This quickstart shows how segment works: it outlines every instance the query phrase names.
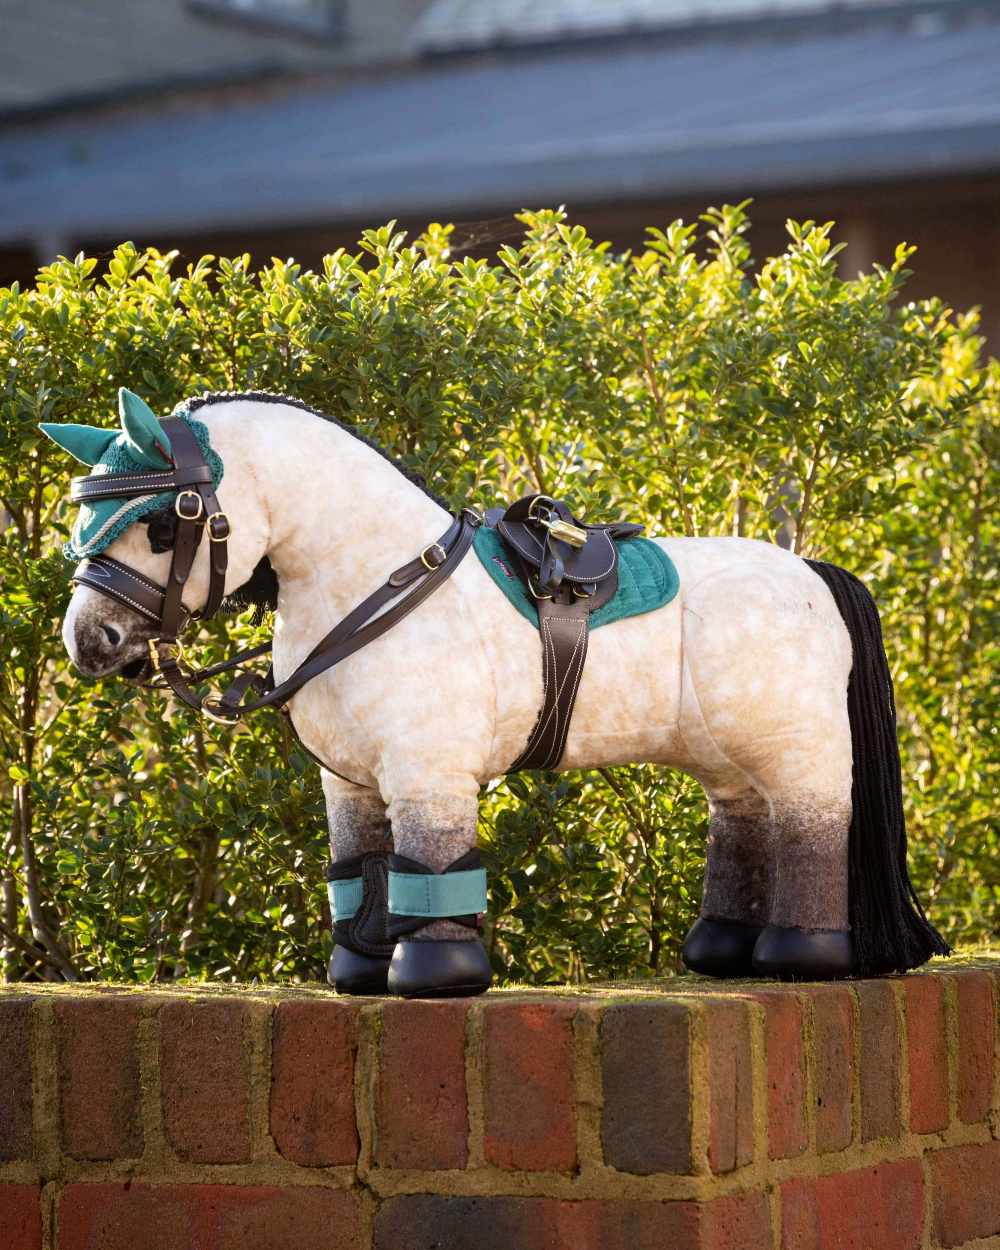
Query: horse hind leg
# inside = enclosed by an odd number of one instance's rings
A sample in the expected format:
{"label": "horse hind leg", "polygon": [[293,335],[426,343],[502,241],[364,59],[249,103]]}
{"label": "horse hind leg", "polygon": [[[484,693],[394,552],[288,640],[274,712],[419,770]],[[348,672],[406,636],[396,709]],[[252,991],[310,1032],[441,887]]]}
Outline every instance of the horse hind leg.
{"label": "horse hind leg", "polygon": [[772,799],[775,858],[773,888],[768,925],[761,934],[754,949],[753,966],[757,974],[785,979],[833,979],[849,975],[855,964],[850,930],[848,853],[851,816],[850,787],[838,794],[804,792],[779,794]]}
{"label": "horse hind leg", "polygon": [[709,804],[710,812],[705,879],[700,915],[687,936],[682,949],[682,960],[690,970],[709,976],[724,977],[752,976],[753,949],[769,918],[772,881],[773,832],[768,801],[752,788],[710,787]]}

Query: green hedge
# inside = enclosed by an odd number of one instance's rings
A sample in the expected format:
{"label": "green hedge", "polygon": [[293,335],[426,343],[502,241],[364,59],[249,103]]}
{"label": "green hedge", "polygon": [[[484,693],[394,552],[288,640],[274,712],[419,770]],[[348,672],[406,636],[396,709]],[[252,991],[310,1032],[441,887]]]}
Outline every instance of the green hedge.
{"label": "green hedge", "polygon": [[[34,290],[0,290],[0,486],[7,523],[0,540],[0,740],[7,765],[0,776],[0,935],[9,979],[46,975],[158,980],[182,975],[263,980],[320,976],[328,946],[323,895],[324,819],[317,774],[273,717],[234,735],[168,709],[164,696],[80,681],[68,666],[58,634],[69,586],[58,547],[72,516],[65,499],[71,462],[35,432],[39,420],[111,422],[117,386],[128,385],[160,412],[201,389],[266,389],[291,394],[352,423],[403,457],[453,500],[487,502],[532,490],[569,495],[583,512],[644,520],[652,533],[784,535],[800,552],[838,561],[868,580],[880,602],[897,685],[915,879],[937,922],[953,940],[996,938],[1000,843],[994,812],[996,716],[995,575],[999,366],[981,363],[975,316],[900,298],[909,250],[849,282],[840,278],[829,226],[790,223],[786,252],[753,267],[743,205],[649,232],[646,251],[618,256],[554,212],[524,214],[525,241],[487,263],[449,255],[449,228],[436,226],[409,245],[391,226],[364,234],[357,254],[334,253],[317,274],[280,260],[254,272],[249,257],[202,261],[181,274],[171,256],[120,246],[102,274],[95,259],[62,260],[40,271]],[[481,828],[493,884],[489,939],[498,970],[529,982],[671,973],[700,892],[706,812],[698,787],[681,776],[638,766],[586,774],[521,776],[489,787]],[[212,624],[202,635],[208,659],[254,632],[247,620]]]}

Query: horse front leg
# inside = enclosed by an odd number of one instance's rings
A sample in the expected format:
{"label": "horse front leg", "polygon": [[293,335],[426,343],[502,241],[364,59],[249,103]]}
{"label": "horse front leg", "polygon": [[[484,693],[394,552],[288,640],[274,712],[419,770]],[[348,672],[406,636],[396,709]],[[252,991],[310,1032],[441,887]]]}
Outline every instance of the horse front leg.
{"label": "horse front leg", "polygon": [[388,869],[387,857],[392,848],[390,829],[385,804],[377,792],[362,788],[324,771],[321,777],[327,811],[331,857],[327,876],[334,944],[327,979],[341,994],[385,994],[392,946],[386,933]]}
{"label": "horse front leg", "polygon": [[[492,973],[479,936],[481,917],[486,908],[485,874],[476,845],[479,784],[471,777],[462,780],[463,793],[441,791],[414,793],[412,784],[387,797],[395,851],[389,858],[389,935],[398,939],[392,958],[388,981],[390,991],[405,997],[457,997],[478,994],[489,988]],[[456,788],[453,778],[448,789]]]}

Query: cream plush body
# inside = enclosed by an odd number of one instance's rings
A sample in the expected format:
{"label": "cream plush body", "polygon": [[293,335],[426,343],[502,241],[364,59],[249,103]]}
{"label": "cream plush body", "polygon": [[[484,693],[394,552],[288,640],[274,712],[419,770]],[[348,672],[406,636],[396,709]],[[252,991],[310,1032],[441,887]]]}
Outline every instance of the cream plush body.
{"label": "cream plush body", "polygon": [[[680,592],[668,606],[594,630],[561,768],[645,761],[676,767],[697,777],[710,797],[709,857],[703,915],[754,923],[843,930],[847,928],[847,837],[851,814],[851,735],[845,699],[851,664],[851,641],[827,586],[798,557],[767,543],[730,538],[660,539],[680,572]],[[304,744],[332,770],[323,772],[334,858],[385,846],[389,829],[397,851],[440,871],[474,844],[479,786],[504,772],[524,747],[542,702],[539,635],[500,593],[472,552],[436,594],[388,633],[302,689],[291,702],[292,721]],[[226,467],[218,498],[232,525],[227,592],[241,585],[266,553],[280,580],[273,663],[280,682],[345,613],[448,527],[448,513],[382,455],[337,425],[290,405],[236,399],[197,408]],[[98,676],[115,671],[142,652],[153,630],[128,609],[85,587],[76,588],[65,622],[64,642],[80,669]],[[109,547],[107,554],[163,583],[171,556],[151,553],[145,526],[136,523]],[[197,610],[207,594],[207,557],[203,543],[183,600]],[[422,937],[467,935],[442,920],[424,930]]]}

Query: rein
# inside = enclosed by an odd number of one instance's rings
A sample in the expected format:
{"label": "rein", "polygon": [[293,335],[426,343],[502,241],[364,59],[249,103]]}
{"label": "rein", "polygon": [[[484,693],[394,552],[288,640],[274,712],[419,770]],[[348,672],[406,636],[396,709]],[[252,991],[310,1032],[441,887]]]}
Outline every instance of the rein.
{"label": "rein", "polygon": [[[214,721],[232,726],[248,713],[268,706],[287,712],[286,702],[306,683],[390,630],[447,580],[468,551],[482,519],[473,509],[463,509],[441,537],[391,574],[387,581],[334,626],[284,682],[275,685],[272,667],[264,675],[242,672],[220,697],[200,696],[191,685],[245,664],[272,651],[270,642],[249,648],[220,663],[194,672],[182,670],[179,635],[191,619],[207,620],[217,612],[224,598],[230,525],[215,496],[210,469],[189,426],[180,417],[163,420],[173,451],[173,468],[163,472],[91,475],[72,479],[71,498],[77,502],[111,498],[137,498],[177,489],[174,505],[178,523],[166,588],[111,557],[99,554],[79,562],[71,579],[130,607],[158,626],[158,635],[149,640],[149,655],[154,675],[147,684],[156,688],[169,687],[184,703]],[[210,541],[210,586],[204,609],[190,614],[180,601],[204,532]]]}

